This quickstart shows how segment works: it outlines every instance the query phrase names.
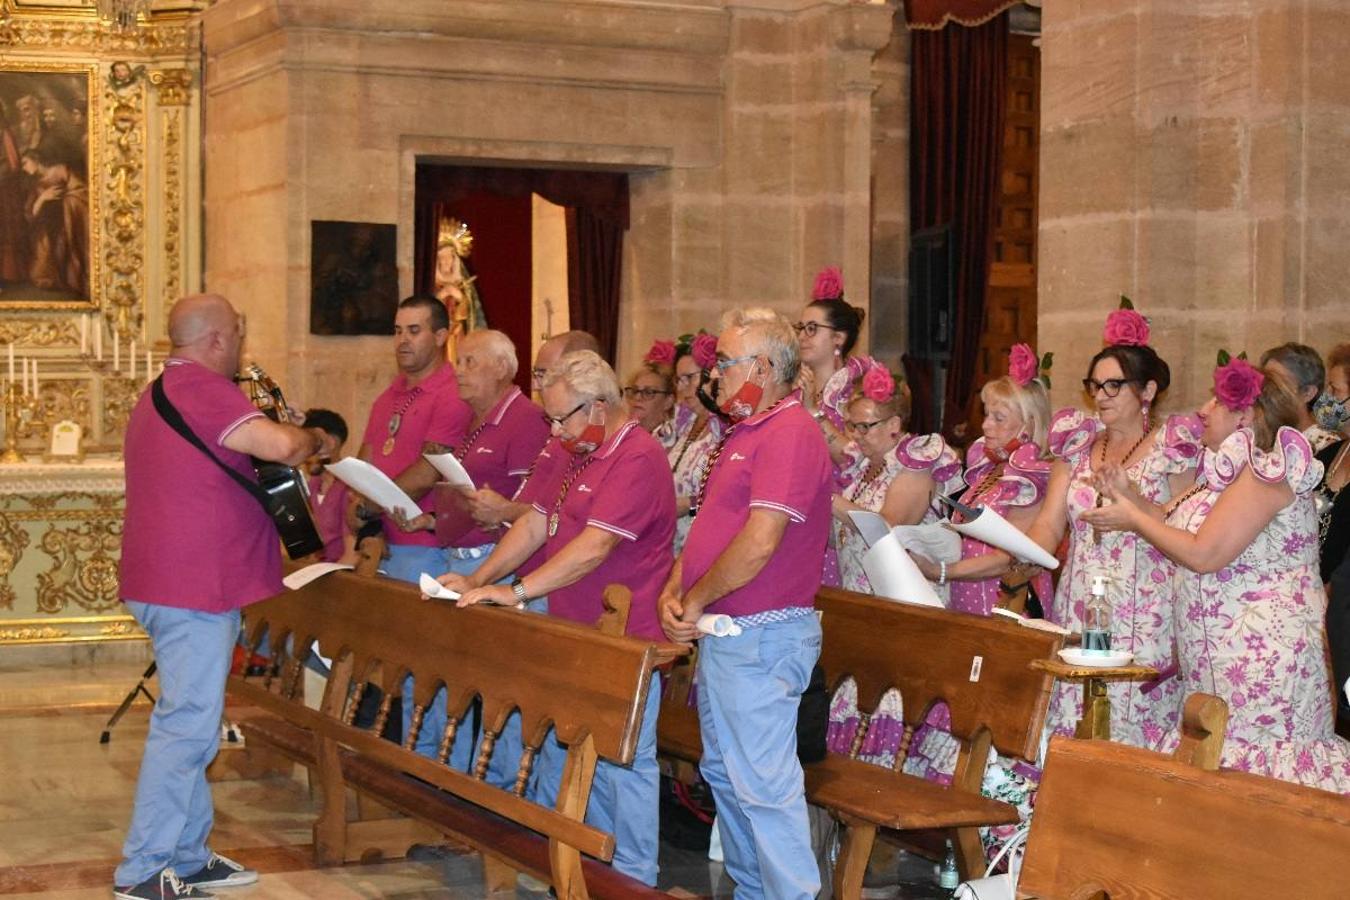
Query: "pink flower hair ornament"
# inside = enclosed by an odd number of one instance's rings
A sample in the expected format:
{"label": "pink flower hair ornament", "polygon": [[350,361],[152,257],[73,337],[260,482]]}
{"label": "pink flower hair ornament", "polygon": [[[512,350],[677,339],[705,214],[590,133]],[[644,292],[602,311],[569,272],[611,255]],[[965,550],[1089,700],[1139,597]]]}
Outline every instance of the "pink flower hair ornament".
{"label": "pink flower hair ornament", "polygon": [[820,271],[815,277],[812,293],[813,301],[840,299],[844,296],[844,289],[842,275],[838,267],[831,266]]}
{"label": "pink flower hair ornament", "polygon": [[883,365],[876,363],[862,376],[861,391],[864,397],[877,403],[886,402],[895,394],[895,381],[889,370]]}
{"label": "pink flower hair ornament", "polygon": [[1144,346],[1148,344],[1150,333],[1148,320],[1136,311],[1128,297],[1122,296],[1120,307],[1108,315],[1103,332],[1104,343],[1108,345]]}
{"label": "pink flower hair ornament", "polygon": [[1053,353],[1047,353],[1042,357],[1038,357],[1035,351],[1027,343],[1020,343],[1013,346],[1010,351],[1008,375],[1011,380],[1020,387],[1027,387],[1032,381],[1039,380],[1048,391],[1050,385],[1049,373],[1053,360]]}
{"label": "pink flower hair ornament", "polygon": [[701,332],[692,338],[690,354],[701,369],[710,370],[716,363],[716,354],[718,339],[716,335]]}
{"label": "pink flower hair ornament", "polygon": [[1214,385],[1213,392],[1216,399],[1231,411],[1236,412],[1250,408],[1260,395],[1265,379],[1265,374],[1245,360],[1245,355],[1230,359],[1227,353],[1220,351],[1219,363],[1214,372]]}
{"label": "pink flower hair ornament", "polygon": [[643,358],[644,362],[668,366],[673,366],[676,360],[676,347],[674,341],[657,339],[653,343]]}

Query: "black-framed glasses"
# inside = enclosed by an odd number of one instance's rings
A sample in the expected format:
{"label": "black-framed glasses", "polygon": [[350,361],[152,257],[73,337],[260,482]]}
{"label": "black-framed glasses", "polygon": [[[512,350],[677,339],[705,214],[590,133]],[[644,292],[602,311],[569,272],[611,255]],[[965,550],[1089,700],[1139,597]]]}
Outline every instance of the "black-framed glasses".
{"label": "black-framed glasses", "polygon": [[835,331],[842,330],[826,324],[812,321],[793,323],[791,327],[799,336],[803,335],[808,338],[813,338],[819,329],[825,329]]}
{"label": "black-framed glasses", "polygon": [[1133,379],[1107,379],[1101,382],[1091,378],[1085,378],[1082,382],[1084,391],[1090,396],[1095,396],[1099,391],[1109,398],[1116,398],[1124,386],[1133,382]]}
{"label": "black-framed glasses", "polygon": [[844,428],[846,432],[861,435],[866,435],[869,431],[888,420],[884,419],[867,422],[857,422],[849,421],[845,422]]}
{"label": "black-framed glasses", "polygon": [[667,396],[672,392],[656,388],[640,388],[631,386],[623,388],[623,393],[626,398],[631,399],[640,398],[644,400],[652,400],[659,396]]}
{"label": "black-framed glasses", "polygon": [[556,427],[561,428],[566,421],[587,405],[587,402],[582,402],[567,413],[560,416],[551,416],[546,413],[542,415],[546,422],[552,427]]}

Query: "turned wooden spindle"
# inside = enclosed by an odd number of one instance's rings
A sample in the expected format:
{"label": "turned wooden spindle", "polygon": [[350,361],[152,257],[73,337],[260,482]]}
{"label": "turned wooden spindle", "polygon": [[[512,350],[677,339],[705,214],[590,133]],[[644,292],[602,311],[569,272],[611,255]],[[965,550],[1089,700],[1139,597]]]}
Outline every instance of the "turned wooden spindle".
{"label": "turned wooden spindle", "polygon": [[447,721],[442,738],[437,750],[437,758],[443,764],[448,764],[448,760],[458,727],[460,718],[447,714]]}
{"label": "turned wooden spindle", "polygon": [[519,797],[523,797],[533,766],[538,751],[537,747],[526,745],[523,749],[515,783],[512,789],[512,793]]}
{"label": "turned wooden spindle", "polygon": [[850,747],[848,753],[849,757],[856,758],[860,752],[872,720],[870,715],[861,711],[858,712],[858,724]]}
{"label": "turned wooden spindle", "polygon": [[364,696],[366,685],[364,681],[358,681],[348,694],[348,698],[342,714],[342,723],[349,726],[354,724],[356,714]]}
{"label": "turned wooden spindle", "polygon": [[382,734],[387,724],[394,695],[390,693],[386,692],[381,700],[373,727],[374,734]]}
{"label": "turned wooden spindle", "polygon": [[484,780],[488,770],[492,753],[498,733],[485,728],[482,733],[479,753],[475,765],[473,774],[476,780]]}
{"label": "turned wooden spindle", "polygon": [[427,708],[419,704],[414,706],[411,715],[409,728],[407,733],[404,737],[402,746],[408,750],[415,750],[417,741]]}

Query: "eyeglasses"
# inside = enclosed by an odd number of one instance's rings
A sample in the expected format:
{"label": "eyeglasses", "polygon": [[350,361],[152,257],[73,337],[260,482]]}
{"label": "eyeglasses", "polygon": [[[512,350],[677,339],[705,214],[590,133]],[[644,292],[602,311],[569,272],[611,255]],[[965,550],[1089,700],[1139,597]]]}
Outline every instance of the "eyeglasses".
{"label": "eyeglasses", "polygon": [[546,413],[543,416],[544,420],[549,423],[551,427],[556,427],[561,428],[566,421],[587,405],[587,402],[582,402],[567,413],[560,416],[551,416]]}
{"label": "eyeglasses", "polygon": [[1095,396],[1099,391],[1109,398],[1115,398],[1126,384],[1132,383],[1133,379],[1108,379],[1102,382],[1091,378],[1085,378],[1082,383],[1085,392],[1090,396]]}
{"label": "eyeglasses", "polygon": [[536,382],[542,382],[542,381],[547,373],[547,368],[536,367],[531,369],[532,380]]}
{"label": "eyeglasses", "polygon": [[757,359],[758,354],[751,354],[733,358],[720,358],[716,361],[715,365],[719,373],[724,373],[731,368],[738,364]]}
{"label": "eyeglasses", "polygon": [[697,378],[699,373],[687,373],[685,374],[677,375],[675,380],[678,385],[683,386],[692,382]]}
{"label": "eyeglasses", "polygon": [[808,338],[813,338],[819,329],[826,329],[834,331],[841,330],[830,325],[813,321],[793,323],[791,327],[799,336],[803,335]]}
{"label": "eyeglasses", "polygon": [[888,419],[882,419],[869,422],[858,422],[846,421],[844,427],[846,432],[860,435],[864,435],[877,426],[884,423]]}
{"label": "eyeglasses", "polygon": [[672,392],[655,388],[648,388],[626,387],[623,391],[624,396],[629,399],[640,398],[644,400],[651,400],[659,396],[666,396]]}

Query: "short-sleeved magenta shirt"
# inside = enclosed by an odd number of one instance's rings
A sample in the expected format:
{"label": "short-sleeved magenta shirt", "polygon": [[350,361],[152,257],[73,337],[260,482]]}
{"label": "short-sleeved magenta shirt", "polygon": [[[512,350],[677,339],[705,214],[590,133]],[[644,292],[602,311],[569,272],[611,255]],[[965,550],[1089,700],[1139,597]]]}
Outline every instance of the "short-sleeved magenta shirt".
{"label": "short-sleeved magenta shirt", "polygon": [[[425,443],[430,442],[452,447],[462,442],[473,412],[459,396],[457,379],[452,365],[446,363],[414,387],[408,388],[406,375],[401,373],[373,404],[363,439],[370,448],[372,465],[394,479],[421,457]],[[427,531],[404,533],[390,517],[384,519],[384,534],[390,544],[437,546],[434,533]],[[394,436],[391,452],[385,453],[391,419],[397,412],[400,416],[400,424]],[[434,492],[429,491],[418,503],[422,511],[431,512],[434,505]]]}
{"label": "short-sleeved magenta shirt", "polygon": [[[125,599],[220,614],[282,592],[279,536],[272,522],[257,500],[161,418],[146,388],[129,417],[125,441],[126,510],[120,568],[120,596]],[[172,357],[165,362],[163,381],[165,394],[197,437],[226,465],[253,481],[257,480],[249,457],[223,447],[224,438],[245,422],[262,415],[230,379],[192,361]]]}
{"label": "short-sleeved magenta shirt", "polygon": [[775,406],[738,424],[728,437],[708,479],[706,494],[694,520],[682,556],[682,590],[686,592],[706,573],[748,521],[750,508],[757,506],[785,513],[789,520],[776,551],[753,580],[710,605],[706,612],[742,616],[787,607],[812,606],[819,584],[831,517],[832,466],[821,430],[794,394]]}
{"label": "short-sleeved magenta shirt", "polygon": [[621,583],[633,591],[627,634],[643,638],[662,639],[656,605],[673,562],[672,547],[675,511],[673,478],[663,446],[635,422],[629,421],[592,454],[590,458],[552,451],[561,446],[550,441],[548,457],[541,457],[527,489],[528,497],[520,497],[548,519],[552,514],[568,474],[576,466],[585,466],[573,481],[559,511],[558,531],[545,542],[545,553],[551,558],[590,525],[618,535],[621,539],[600,566],[570,586],[549,591],[549,614],[592,625],[604,611],[600,595],[608,584]]}
{"label": "short-sleeved magenta shirt", "polygon": [[[455,449],[464,451],[460,460],[477,487],[489,487],[505,498],[514,497],[549,437],[549,427],[543,416],[542,410],[514,386],[486,416],[480,428],[471,433],[472,443],[466,449],[461,444]],[[461,547],[474,547],[496,542],[502,533],[476,528],[451,540],[448,546]],[[437,506],[438,516],[442,512],[441,505],[447,501],[443,498]]]}

